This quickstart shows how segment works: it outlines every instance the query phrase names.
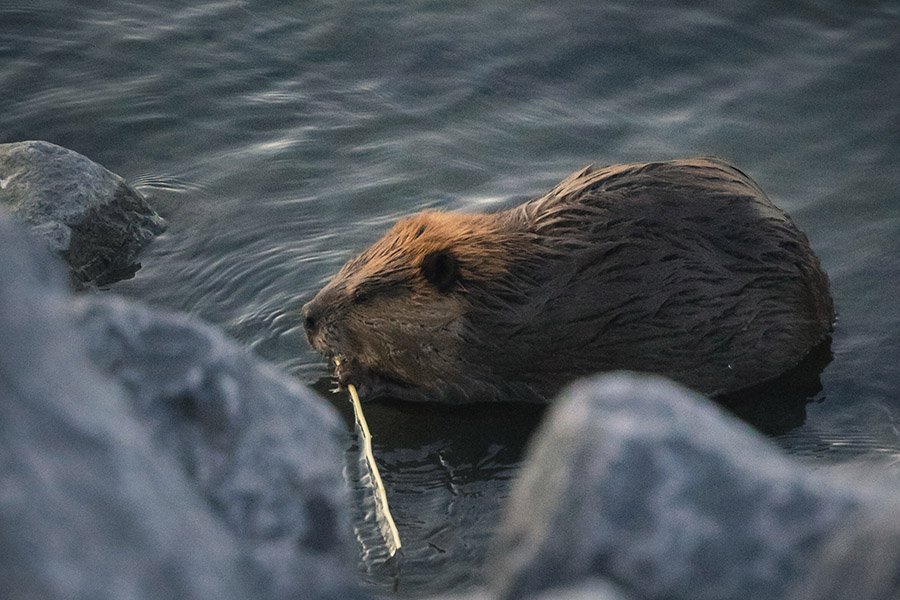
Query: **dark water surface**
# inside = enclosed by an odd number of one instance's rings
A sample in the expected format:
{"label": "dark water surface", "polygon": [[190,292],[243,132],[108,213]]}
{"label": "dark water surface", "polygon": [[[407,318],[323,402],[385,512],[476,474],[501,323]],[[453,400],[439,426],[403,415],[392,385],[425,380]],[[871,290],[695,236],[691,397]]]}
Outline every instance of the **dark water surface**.
{"label": "dark water surface", "polygon": [[[327,394],[325,365],[307,346],[296,311],[349,256],[377,237],[396,217],[428,207],[485,210],[515,199],[538,196],[580,165],[710,154],[725,157],[754,177],[806,232],[831,277],[839,318],[831,361],[821,375],[822,392],[783,423],[764,427],[786,451],[817,467],[859,458],[896,469],[900,458],[900,6],[897,2],[659,2],[431,2],[117,2],[0,2],[0,142],[42,138],[80,151],[130,180],[170,222],[170,229],[148,249],[135,279],[114,285],[113,291],[157,305],[189,311],[221,326],[277,365]],[[459,409],[375,403],[366,408],[384,478],[406,549],[398,568],[381,565],[362,507],[358,520],[366,579],[407,596],[463,588],[474,582],[527,435],[540,415],[525,407]],[[349,415],[344,395],[329,397]]]}

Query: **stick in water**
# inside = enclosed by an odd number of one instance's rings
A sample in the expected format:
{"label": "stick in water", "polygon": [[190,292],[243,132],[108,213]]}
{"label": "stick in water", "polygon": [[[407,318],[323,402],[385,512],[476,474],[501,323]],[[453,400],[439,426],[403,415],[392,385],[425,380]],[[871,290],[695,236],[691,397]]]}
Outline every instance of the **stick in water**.
{"label": "stick in water", "polygon": [[362,436],[362,445],[365,458],[370,470],[374,487],[376,512],[381,515],[382,533],[386,543],[390,557],[393,557],[402,546],[397,528],[390,511],[384,486],[372,450],[371,435],[362,410],[361,403],[355,385],[349,383],[347,387],[351,397],[351,402],[353,406],[356,424]]}

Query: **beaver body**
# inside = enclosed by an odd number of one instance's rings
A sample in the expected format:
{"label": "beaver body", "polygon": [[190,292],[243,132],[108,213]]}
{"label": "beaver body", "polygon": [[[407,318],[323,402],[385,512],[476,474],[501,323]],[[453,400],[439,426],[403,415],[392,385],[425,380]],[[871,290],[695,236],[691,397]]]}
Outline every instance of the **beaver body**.
{"label": "beaver body", "polygon": [[310,344],[326,356],[342,358],[337,374],[340,383],[355,383],[363,396],[455,402],[503,400],[546,401],[573,378],[597,372],[623,369],[661,374],[711,396],[733,393],[779,376],[830,336],[834,315],[827,279],[805,236],[747,175],[718,159],[694,159],[582,169],[569,176],[546,195],[508,210],[486,214],[424,212],[399,221],[380,241],[347,263],[302,311]]}

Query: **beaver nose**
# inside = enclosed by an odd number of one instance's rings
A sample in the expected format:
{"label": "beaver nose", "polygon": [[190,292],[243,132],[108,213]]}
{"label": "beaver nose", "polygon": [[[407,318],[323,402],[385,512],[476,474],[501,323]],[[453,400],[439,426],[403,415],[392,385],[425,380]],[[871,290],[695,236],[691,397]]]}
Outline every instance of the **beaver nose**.
{"label": "beaver nose", "polygon": [[305,304],[302,309],[302,313],[304,321],[304,325],[308,338],[312,338],[315,334],[319,325],[321,314],[321,307],[312,301]]}

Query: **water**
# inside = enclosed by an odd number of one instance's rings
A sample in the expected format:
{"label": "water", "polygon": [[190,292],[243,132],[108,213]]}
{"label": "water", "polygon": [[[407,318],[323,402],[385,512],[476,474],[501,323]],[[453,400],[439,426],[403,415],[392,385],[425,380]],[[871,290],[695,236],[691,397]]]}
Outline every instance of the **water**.
{"label": "water", "polygon": [[[900,7],[895,1],[695,3],[567,2],[429,1],[331,2],[124,2],[0,1],[0,142],[42,138],[84,153],[131,181],[170,222],[170,229],[148,249],[136,278],[112,286],[112,291],[165,307],[186,310],[215,323],[283,369],[327,394],[326,365],[307,347],[296,311],[347,258],[377,237],[396,217],[428,207],[482,210],[540,194],[578,166],[703,154],[722,155],[753,176],[806,232],[830,276],[840,318],[819,394],[785,427],[766,428],[781,447],[816,468],[857,458],[892,470],[900,460],[900,95]],[[364,578],[378,588],[407,596],[464,588],[474,582],[527,436],[541,415],[523,407],[465,409],[375,403],[366,408],[382,471],[406,550],[398,566],[360,559]],[[361,506],[357,525],[364,541],[373,533]],[[349,417],[347,399],[341,395],[328,397]]]}

